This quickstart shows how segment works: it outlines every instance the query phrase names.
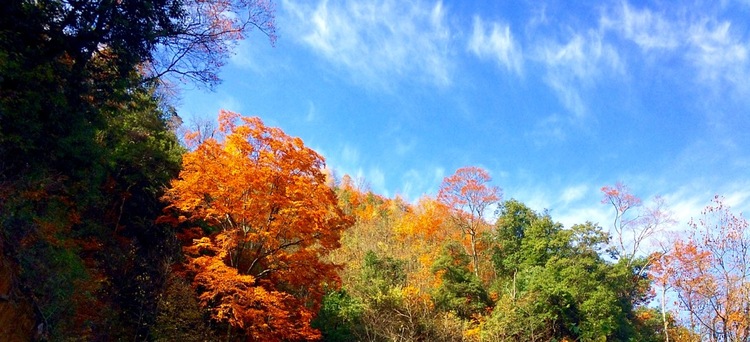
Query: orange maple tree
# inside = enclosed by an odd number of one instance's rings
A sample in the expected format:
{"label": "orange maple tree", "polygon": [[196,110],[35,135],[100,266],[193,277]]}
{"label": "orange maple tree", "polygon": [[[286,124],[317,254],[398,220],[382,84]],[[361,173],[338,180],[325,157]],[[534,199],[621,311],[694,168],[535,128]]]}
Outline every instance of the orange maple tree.
{"label": "orange maple tree", "polygon": [[489,225],[484,218],[484,211],[501,200],[501,191],[499,187],[489,185],[491,178],[487,171],[478,167],[461,167],[453,175],[445,178],[438,193],[438,200],[450,208],[464,235],[468,235],[470,239],[470,250],[473,261],[474,273],[478,276],[478,266],[479,262],[477,246],[477,238],[479,233]]}
{"label": "orange maple tree", "polygon": [[282,130],[265,126],[259,118],[242,117],[236,113],[220,111],[218,131],[183,157],[183,169],[163,198],[170,204],[163,219],[192,224],[192,243],[183,248],[188,257],[187,268],[194,277],[193,284],[200,296],[201,303],[210,310],[213,319],[244,332],[250,340],[310,340],[320,338],[320,333],[309,326],[324,293],[324,287],[339,284],[335,266],[320,259],[339,245],[340,232],[352,224],[338,207],[335,193],[326,184],[323,157],[304,145],[301,139],[286,135]]}

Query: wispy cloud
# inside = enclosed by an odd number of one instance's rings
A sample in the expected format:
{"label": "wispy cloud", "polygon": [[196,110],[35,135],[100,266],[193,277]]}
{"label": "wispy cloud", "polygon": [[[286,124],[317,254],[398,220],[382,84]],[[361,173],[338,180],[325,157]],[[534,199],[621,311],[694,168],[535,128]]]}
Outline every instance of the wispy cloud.
{"label": "wispy cloud", "polygon": [[283,0],[283,8],[289,15],[284,23],[294,31],[293,35],[319,55],[367,85],[387,87],[396,80],[413,79],[444,87],[451,83],[451,68],[449,44],[451,39],[451,33],[446,21],[446,11],[441,2],[431,5],[418,1],[407,3],[391,0],[339,1],[322,0],[313,5],[291,0]]}
{"label": "wispy cloud", "polygon": [[670,8],[669,12],[645,8],[641,9],[636,8],[624,1],[620,8],[602,15],[600,22],[602,32],[612,31],[624,39],[633,42],[644,52],[660,51],[664,57],[662,61],[675,60],[687,63],[665,65],[659,62],[658,67],[672,68],[685,66],[695,68],[696,72],[685,75],[696,75],[694,81],[718,94],[729,90],[735,95],[750,96],[750,85],[747,81],[750,76],[750,39],[745,33],[746,29],[733,30],[733,21],[721,19],[721,15],[715,13],[710,14],[686,16],[673,14],[683,12],[701,12],[701,8]]}
{"label": "wispy cloud", "polygon": [[315,105],[311,100],[308,105],[308,110],[305,119],[306,122],[310,122],[314,121],[317,115],[317,111]]}
{"label": "wispy cloud", "polygon": [[724,198],[724,203],[731,207],[732,211],[738,214],[743,212],[747,218],[750,211],[750,181],[741,179],[732,181],[722,180],[698,180],[690,181],[670,191],[663,194],[663,198],[677,223],[676,229],[684,229],[685,227],[692,218],[698,218],[705,206],[709,205],[714,196],[718,195]]}
{"label": "wispy cloud", "polygon": [[621,7],[611,15],[604,15],[600,21],[603,30],[613,30],[617,32],[626,39],[632,41],[642,49],[647,51],[657,49],[673,49],[682,44],[681,31],[685,28],[681,28],[679,24],[669,20],[663,14],[647,9],[639,9],[631,7],[627,2],[623,2]]}
{"label": "wispy cloud", "polygon": [[248,71],[254,74],[262,76],[272,75],[289,69],[288,61],[288,57],[285,56],[271,43],[266,35],[256,30],[248,33],[247,37],[243,40],[234,48],[229,60],[230,65],[244,71]]}
{"label": "wispy cloud", "polygon": [[561,201],[566,204],[577,201],[585,197],[586,193],[589,191],[590,187],[585,184],[579,184],[581,185],[571,186],[564,189],[561,196]]}
{"label": "wispy cloud", "polygon": [[506,68],[509,72],[513,72],[520,75],[522,73],[523,57],[520,45],[516,42],[511,33],[509,25],[496,22],[486,25],[480,17],[475,16],[473,23],[473,32],[468,42],[468,50],[480,58],[494,60],[501,67]]}
{"label": "wispy cloud", "polygon": [[600,203],[596,185],[583,183],[564,187],[559,189],[548,185],[526,186],[508,190],[507,197],[518,199],[537,212],[549,209],[553,220],[561,223],[566,227],[570,227],[575,224],[580,224],[589,221],[600,224],[605,230],[611,216],[608,208]]}
{"label": "wispy cloud", "polygon": [[417,144],[417,140],[412,137],[410,138],[396,138],[394,142],[393,150],[397,156],[402,157],[406,155],[414,150]]}
{"label": "wispy cloud", "polygon": [[341,161],[346,165],[357,165],[359,162],[359,151],[354,147],[347,144],[343,146],[340,155]]}
{"label": "wispy cloud", "polygon": [[[685,91],[692,89],[701,96],[695,101],[695,106],[733,96],[733,101],[750,102],[750,81],[750,38],[745,27],[722,17],[720,13],[701,13],[696,4],[667,9],[635,6],[625,0],[613,6],[603,7],[598,20],[588,27],[570,27],[556,26],[545,19],[545,25],[528,25],[531,31],[522,36],[523,40],[515,43],[508,27],[497,24],[489,31],[481,20],[475,18],[473,41],[482,41],[478,37],[485,37],[485,45],[490,45],[487,37],[495,36],[508,50],[509,42],[528,47],[521,60],[533,70],[536,64],[542,67],[544,81],[556,96],[565,111],[541,119],[531,133],[535,142],[559,141],[565,139],[565,132],[576,127],[582,127],[591,117],[593,99],[589,94],[594,93],[608,82],[621,82],[618,78],[627,77],[627,70],[631,68],[642,69],[644,73],[656,72],[674,75],[674,81],[685,85]],[[497,62],[502,67],[508,69],[512,64]],[[538,22],[538,18],[530,18],[530,22]],[[628,41],[634,44],[621,44]],[[572,115],[563,115],[566,111]]]}
{"label": "wispy cloud", "polygon": [[[654,196],[660,195],[664,201],[671,218],[675,220],[675,224],[662,226],[658,232],[647,241],[646,248],[657,248],[658,242],[684,231],[692,218],[698,218],[705,207],[716,194],[724,197],[724,203],[730,206],[735,213],[747,212],[750,193],[747,189],[747,184],[734,183],[726,184],[713,192],[709,191],[705,185],[697,183],[687,184],[671,191],[659,194],[662,189],[655,189],[652,183],[648,183],[648,187],[652,194],[637,193],[633,194],[643,199],[643,206],[649,206],[654,204]],[[552,199],[554,210],[552,214],[554,220],[563,223],[565,227],[588,221],[597,223],[606,231],[611,231],[614,214],[612,206],[600,203],[600,193],[593,190],[599,188],[591,184],[582,184],[563,189],[557,202]],[[552,193],[544,192],[535,196],[544,198],[548,201],[556,195]],[[647,187],[644,182],[639,188]],[[545,199],[537,199],[537,201],[545,201]]]}
{"label": "wispy cloud", "polygon": [[569,228],[577,224],[582,224],[586,222],[591,222],[597,224],[605,231],[610,231],[612,214],[608,209],[600,204],[590,204],[588,205],[582,205],[555,211],[559,214],[553,216],[554,220],[562,223],[565,227]]}
{"label": "wispy cloud", "polygon": [[663,196],[664,201],[676,222],[676,229],[684,229],[692,217],[697,217],[703,208],[708,202],[711,199],[710,194],[705,194],[686,187],[684,187]]}
{"label": "wispy cloud", "polygon": [[[222,97],[221,96],[218,102],[218,109],[214,112],[218,112],[219,109],[223,109],[239,113],[243,112],[244,107],[241,101],[234,97],[228,94],[224,94],[226,95]],[[247,115],[247,113],[244,113],[243,114]]]}
{"label": "wispy cloud", "polygon": [[445,169],[441,166],[434,166],[432,167],[426,166],[421,169],[411,169],[402,175],[400,188],[397,192],[405,199],[415,204],[418,199],[426,195],[429,196],[436,196],[437,191],[445,176]]}
{"label": "wispy cloud", "polygon": [[750,95],[750,85],[748,81],[750,77],[750,62],[748,54],[750,47],[750,40],[743,40],[739,35],[732,32],[730,21],[716,22],[705,20],[690,26],[688,41],[691,43],[691,48],[687,55],[688,60],[699,70],[699,80],[711,84],[720,82],[719,86],[726,85],[738,92],[745,95]]}
{"label": "wispy cloud", "polygon": [[535,124],[532,130],[527,135],[537,147],[546,145],[552,143],[559,143],[566,140],[567,136],[566,132],[570,130],[570,125],[569,120],[556,113],[538,120]]}
{"label": "wispy cloud", "polygon": [[378,167],[373,167],[365,172],[361,171],[358,174],[359,177],[364,177],[367,181],[373,188],[376,193],[380,193],[386,196],[391,196],[386,186],[385,175],[382,170]]}
{"label": "wispy cloud", "polygon": [[604,41],[602,34],[596,30],[590,30],[584,33],[574,33],[568,41],[563,43],[552,41],[543,42],[537,57],[547,70],[545,81],[554,90],[564,107],[580,119],[587,116],[589,109],[583,95],[589,88],[599,82],[604,75],[610,75],[614,73],[620,74],[624,72],[624,67],[617,51],[613,46]]}

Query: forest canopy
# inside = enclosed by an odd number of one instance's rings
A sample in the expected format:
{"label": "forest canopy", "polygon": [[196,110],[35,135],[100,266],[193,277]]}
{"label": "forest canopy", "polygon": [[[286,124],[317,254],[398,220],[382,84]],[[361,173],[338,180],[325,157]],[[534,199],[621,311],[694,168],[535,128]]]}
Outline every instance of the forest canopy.
{"label": "forest canopy", "polygon": [[567,227],[554,219],[551,209],[532,208],[496,186],[488,170],[475,166],[463,166],[445,178],[439,188],[413,201],[373,193],[362,179],[338,175],[318,151],[259,118],[221,110],[217,125],[206,124],[203,131],[190,132],[169,100],[170,88],[189,82],[208,88],[219,84],[218,72],[234,48],[250,30],[261,31],[273,43],[277,39],[273,4],[265,0],[105,1],[42,0],[8,2],[0,18],[0,340],[295,341],[741,341],[750,340],[750,234],[747,220],[718,195],[681,231],[659,246],[666,228],[677,225],[664,198],[641,199],[622,183],[601,187],[602,205],[610,210],[610,222],[579,222]]}

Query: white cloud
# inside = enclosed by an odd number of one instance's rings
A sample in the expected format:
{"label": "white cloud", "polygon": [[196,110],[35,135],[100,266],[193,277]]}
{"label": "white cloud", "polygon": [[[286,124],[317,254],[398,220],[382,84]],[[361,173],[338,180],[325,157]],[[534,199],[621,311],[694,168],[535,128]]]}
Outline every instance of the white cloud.
{"label": "white cloud", "polygon": [[704,208],[708,205],[716,194],[724,198],[724,204],[730,207],[735,214],[743,213],[747,214],[750,209],[750,182],[746,181],[731,181],[721,184],[715,185],[705,184],[705,182],[693,182],[682,186],[676,190],[663,196],[665,202],[673,213],[675,218],[678,222],[678,226],[684,227],[692,218],[698,218]]}
{"label": "white cloud", "polygon": [[750,191],[745,187],[740,190],[736,190],[725,195],[725,203],[732,208],[736,208],[740,211],[745,211],[750,204],[747,199],[750,199]]}
{"label": "white cloud", "polygon": [[711,197],[707,194],[696,193],[685,188],[683,188],[671,193],[667,194],[663,196],[664,200],[673,216],[673,218],[677,224],[676,228],[683,229],[692,218],[698,216]]}
{"label": "white cloud", "polygon": [[492,59],[496,61],[500,67],[504,67],[509,71],[518,74],[522,74],[523,55],[520,47],[513,37],[511,33],[509,25],[496,22],[491,23],[487,29],[481,17],[475,16],[473,23],[473,32],[468,43],[468,50],[480,58],[485,59]]}
{"label": "white cloud", "polygon": [[578,33],[574,34],[568,42],[563,44],[555,43],[550,43],[545,46],[543,53],[543,62],[549,67],[556,70],[563,70],[567,77],[574,79],[582,83],[591,83],[605,71],[614,71],[623,72],[619,56],[615,48],[605,42],[601,33],[592,30],[584,34]]}
{"label": "white cloud", "polygon": [[223,109],[234,112],[243,114],[242,113],[244,107],[242,103],[234,97],[228,94],[224,94],[218,102],[218,107],[215,112],[219,112],[219,109]]}
{"label": "white cloud", "polygon": [[339,1],[322,0],[313,6],[290,0],[281,2],[289,15],[284,25],[290,26],[301,42],[335,65],[341,67],[358,81],[387,88],[397,79],[414,79],[445,87],[451,82],[449,47],[451,33],[446,23],[446,12],[440,1],[431,6],[418,1],[409,4],[393,0]]}
{"label": "white cloud", "polygon": [[558,191],[556,186],[529,186],[519,188],[508,194],[508,198],[515,198],[524,203],[535,211],[540,212],[545,209],[550,209],[550,213],[553,220],[561,223],[568,228],[575,224],[579,224],[589,221],[602,225],[606,229],[607,222],[611,216],[608,207],[601,204],[598,197],[598,193],[591,191],[595,186],[583,183],[577,185],[569,186]]}
{"label": "white cloud", "polygon": [[559,114],[553,114],[536,122],[532,131],[527,135],[531,138],[535,145],[540,146],[552,143],[558,143],[564,141],[567,137],[566,133],[570,128],[569,120],[560,116]]}
{"label": "white cloud", "polygon": [[307,115],[306,113],[305,120],[306,122],[310,122],[314,121],[317,115],[317,113],[315,105],[312,101],[309,101]]}
{"label": "white cloud", "polygon": [[725,82],[741,94],[750,94],[750,86],[747,81],[750,77],[750,62],[748,54],[750,43],[733,34],[730,22],[713,23],[705,20],[691,26],[687,35],[692,47],[687,55],[688,60],[698,69],[700,81],[715,83],[719,82],[720,86]]}
{"label": "white cloud", "polygon": [[433,182],[438,182],[440,185],[446,176],[445,173],[445,169],[442,167],[435,167],[433,171]]}
{"label": "white cloud", "polygon": [[415,200],[414,195],[417,190],[415,188],[419,187],[418,182],[419,184],[422,179],[418,171],[414,169],[409,169],[406,173],[402,175],[401,180],[401,189],[397,192],[407,200],[407,201],[411,201]]}
{"label": "white cloud", "polygon": [[585,206],[576,206],[578,207],[555,211],[556,215],[553,215],[553,219],[563,224],[567,228],[569,228],[576,224],[582,224],[586,222],[591,222],[599,225],[605,231],[609,231],[611,226],[612,213],[604,206],[598,203]]}
{"label": "white cloud", "polygon": [[283,48],[279,49],[269,41],[269,37],[258,30],[253,30],[247,34],[246,38],[242,40],[233,48],[229,58],[229,63],[233,66],[244,71],[248,71],[254,74],[265,76],[276,74],[283,70],[289,70],[288,60],[282,53]]}
{"label": "white cloud", "polygon": [[503,189],[503,200],[515,199],[525,204],[533,210],[540,212],[545,209],[550,209],[554,201],[554,197],[550,188],[525,178],[531,175],[523,175],[525,169],[514,172],[516,180],[507,184]]}
{"label": "white cloud", "polygon": [[371,185],[376,193],[382,194],[386,196],[390,196],[385,183],[385,175],[380,168],[374,167],[376,168],[369,169],[365,177]]}
{"label": "white cloud", "polygon": [[588,191],[590,187],[585,184],[581,184],[574,186],[570,186],[564,189],[561,196],[561,201],[566,204],[580,200],[584,198]]}
{"label": "white cloud", "polygon": [[347,144],[342,148],[341,155],[341,161],[346,165],[356,166],[359,162],[359,152],[356,148]]}
{"label": "white cloud", "polygon": [[627,2],[623,2],[621,10],[616,13],[613,17],[605,16],[601,19],[601,24],[604,29],[612,29],[616,31],[625,38],[634,42],[643,50],[662,49],[673,49],[678,47],[681,43],[681,33],[682,29],[675,23],[669,20],[659,13],[655,13],[648,9],[641,10],[632,8]]}
{"label": "white cloud", "polygon": [[445,169],[439,166],[435,167],[425,167],[421,169],[411,169],[409,170],[401,176],[401,188],[397,191],[403,198],[412,203],[416,203],[421,198],[426,195],[431,196],[435,196],[445,176]]}
{"label": "white cloud", "polygon": [[572,113],[579,119],[585,118],[588,113],[588,108],[582,94],[598,82],[605,75],[622,74],[624,69],[617,51],[614,47],[604,41],[602,34],[597,31],[589,30],[586,34],[576,33],[565,43],[553,42],[549,41],[542,43],[537,57],[547,70],[545,81],[556,93],[565,108]]}
{"label": "white cloud", "polygon": [[417,144],[417,140],[414,137],[405,139],[401,138],[396,138],[394,142],[394,151],[397,155],[402,157],[414,150]]}
{"label": "white cloud", "polygon": [[[745,96],[750,95],[750,85],[747,81],[750,76],[750,39],[741,33],[744,29],[732,30],[733,22],[726,20],[720,20],[720,15],[707,13],[687,17],[673,14],[685,11],[699,13],[703,10],[697,7],[687,8],[670,8],[670,12],[659,12],[648,9],[636,9],[624,1],[620,9],[609,15],[603,15],[600,21],[602,31],[613,31],[625,39],[633,42],[644,52],[661,51],[663,58],[659,61],[674,60],[683,61],[695,69],[696,73],[688,73],[684,76],[696,75],[695,80],[701,85],[714,91],[714,95],[724,96],[725,90],[730,89],[734,95]],[[670,65],[657,65],[661,68],[675,68],[683,65],[671,63]]]}
{"label": "white cloud", "polygon": [[245,69],[257,74],[263,74],[267,69],[267,67],[257,59],[260,59],[254,49],[256,46],[248,41],[242,41],[235,49],[235,53],[230,56],[230,62],[234,65],[242,69]]}

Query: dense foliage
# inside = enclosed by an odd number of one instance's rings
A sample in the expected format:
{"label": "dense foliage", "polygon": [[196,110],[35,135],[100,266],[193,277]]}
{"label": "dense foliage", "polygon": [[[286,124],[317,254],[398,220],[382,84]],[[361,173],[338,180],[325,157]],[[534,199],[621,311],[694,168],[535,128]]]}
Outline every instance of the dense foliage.
{"label": "dense foliage", "polygon": [[[359,340],[527,340],[531,341],[568,340],[599,341],[660,340],[657,321],[646,321],[643,317],[656,317],[657,312],[642,306],[650,297],[649,278],[625,260],[613,261],[602,254],[609,243],[609,235],[594,223],[585,223],[566,229],[545,213],[540,214],[513,199],[502,203],[495,226],[482,232],[477,238],[484,253],[479,254],[479,265],[489,270],[474,275],[471,237],[451,213],[452,209],[429,197],[413,205],[360,192],[345,179],[339,189],[340,199],[357,219],[355,226],[345,233],[342,247],[333,259],[348,266],[343,271],[343,289],[329,294],[338,305],[325,308],[325,321],[318,321],[325,336],[337,336],[342,330]],[[378,265],[379,272],[369,271],[373,265]],[[426,214],[435,221],[423,222]]]}
{"label": "dense foliage", "polygon": [[210,85],[216,82],[215,74],[233,43],[250,24],[262,28],[273,36],[272,12],[265,2],[195,1],[80,1],[58,0],[26,1],[4,1],[0,18],[0,249],[3,254],[2,332],[12,331],[12,338],[106,340],[149,338],[157,317],[170,265],[182,257],[172,227],[154,223],[165,205],[159,200],[170,180],[179,174],[183,149],[173,131],[180,119],[161,97],[164,82],[182,75]]}
{"label": "dense foliage", "polygon": [[268,127],[259,119],[221,111],[217,130],[176,135],[181,119],[163,96],[170,83],[191,80],[210,87],[218,82],[216,73],[234,44],[253,26],[274,39],[273,9],[268,1],[198,0],[112,1],[22,0],[4,2],[0,27],[0,340],[306,341],[747,341],[750,336],[749,222],[731,211],[719,196],[663,250],[649,250],[644,243],[673,221],[662,198],[648,206],[621,184],[602,187],[603,201],[614,209],[611,230],[588,221],[565,228],[546,211],[537,211],[514,199],[504,200],[485,169],[464,166],[445,179],[437,193],[412,203],[375,194],[347,175],[338,180],[321,155],[278,128]]}
{"label": "dense foliage", "polygon": [[349,226],[349,221],[339,208],[333,190],[326,185],[322,157],[302,144],[301,139],[287,136],[280,129],[267,127],[257,118],[242,118],[231,112],[221,112],[219,132],[183,156],[183,169],[164,197],[170,205],[161,221],[170,221],[177,225],[185,226],[187,266],[186,274],[198,291],[200,302],[210,311],[212,320],[230,327],[239,331],[255,340],[309,340],[318,338],[320,334],[309,326],[324,294],[324,285],[337,286],[339,281],[333,265],[320,259],[339,246],[340,233]]}

